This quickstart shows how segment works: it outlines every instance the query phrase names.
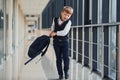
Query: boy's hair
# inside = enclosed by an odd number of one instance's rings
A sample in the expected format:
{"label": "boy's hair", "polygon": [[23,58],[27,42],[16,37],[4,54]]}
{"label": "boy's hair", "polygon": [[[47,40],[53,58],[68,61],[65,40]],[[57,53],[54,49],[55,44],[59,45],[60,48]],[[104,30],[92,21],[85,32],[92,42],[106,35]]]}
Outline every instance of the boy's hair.
{"label": "boy's hair", "polygon": [[67,13],[72,15],[73,13],[73,8],[69,6],[64,6],[62,10],[63,13],[64,11],[67,12]]}

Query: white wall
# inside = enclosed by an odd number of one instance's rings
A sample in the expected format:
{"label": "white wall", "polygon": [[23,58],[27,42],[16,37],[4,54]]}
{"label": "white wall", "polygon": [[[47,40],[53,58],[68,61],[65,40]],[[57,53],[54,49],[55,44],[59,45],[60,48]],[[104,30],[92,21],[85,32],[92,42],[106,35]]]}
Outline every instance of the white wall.
{"label": "white wall", "polygon": [[[0,70],[0,76],[2,76],[2,80],[18,80],[20,72],[22,68],[24,61],[23,63],[24,55],[25,55],[24,52],[25,39],[26,39],[27,34],[26,30],[27,28],[26,24],[27,26],[23,13],[19,4],[20,4],[19,0],[6,0],[6,14],[8,15],[8,19],[5,28],[7,28],[7,30],[5,32],[7,36],[7,37],[5,36],[3,37],[6,37],[5,40],[6,38],[5,42],[6,46],[5,47],[6,60],[3,61],[4,69]],[[15,3],[15,10],[13,10],[13,3]],[[14,15],[12,14],[15,13]]]}

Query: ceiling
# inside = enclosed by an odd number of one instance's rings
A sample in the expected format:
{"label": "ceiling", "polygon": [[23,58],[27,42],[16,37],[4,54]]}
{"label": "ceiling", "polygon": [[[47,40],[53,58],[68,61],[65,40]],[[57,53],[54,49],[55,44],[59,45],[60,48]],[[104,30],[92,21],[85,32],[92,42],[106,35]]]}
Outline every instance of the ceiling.
{"label": "ceiling", "polygon": [[49,0],[20,0],[20,4],[23,12],[26,17],[27,20],[29,21],[33,21],[37,20],[40,15],[46,6],[48,4]]}

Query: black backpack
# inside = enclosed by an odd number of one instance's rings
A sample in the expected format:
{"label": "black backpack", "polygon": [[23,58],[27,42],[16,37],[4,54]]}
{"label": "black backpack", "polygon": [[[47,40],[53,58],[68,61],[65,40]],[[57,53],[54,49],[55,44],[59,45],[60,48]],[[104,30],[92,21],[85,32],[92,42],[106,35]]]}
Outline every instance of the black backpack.
{"label": "black backpack", "polygon": [[41,54],[42,57],[46,52],[49,46],[50,42],[50,37],[46,35],[43,35],[37,38],[36,39],[30,46],[28,51],[28,55],[30,58],[26,63],[25,61],[25,65],[37,56]]}

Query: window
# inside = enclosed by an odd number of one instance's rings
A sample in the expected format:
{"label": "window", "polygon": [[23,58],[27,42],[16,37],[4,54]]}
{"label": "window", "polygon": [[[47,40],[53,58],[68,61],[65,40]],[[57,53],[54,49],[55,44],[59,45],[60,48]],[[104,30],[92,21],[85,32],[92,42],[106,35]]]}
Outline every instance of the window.
{"label": "window", "polygon": [[4,50],[3,52],[4,49],[4,45],[3,47],[4,43],[3,45],[4,41],[4,15],[3,4],[3,0],[0,0],[0,46],[1,44],[0,49],[0,66],[3,59],[4,54]]}
{"label": "window", "polygon": [[81,64],[82,60],[82,28],[78,28],[78,62],[80,62]]}
{"label": "window", "polygon": [[[109,69],[109,77],[110,77],[114,80],[116,80],[116,59],[117,51],[116,53],[117,47],[116,49],[117,44],[116,46],[117,40],[116,36],[117,38],[117,26],[112,26],[110,27],[109,28],[109,65],[108,63]],[[117,0],[112,1],[114,0],[109,0],[109,7],[110,5],[109,12],[109,22],[116,22],[116,15],[117,17],[116,12],[117,7],[116,9],[117,1]]]}
{"label": "window", "polygon": [[98,0],[92,0],[92,5],[93,3],[92,8],[92,24],[97,24],[97,19],[98,15],[97,17],[98,4]]}
{"label": "window", "polygon": [[102,59],[102,29],[103,28],[99,27],[97,29],[98,33],[97,31],[98,34],[97,35],[98,39],[97,37],[97,45],[98,43],[97,48],[97,62],[98,60],[97,65],[97,69],[100,73],[101,72],[101,68],[102,66],[101,65],[102,61],[101,57]]}
{"label": "window", "polygon": [[110,66],[109,73],[109,77],[110,77],[114,80],[116,79],[116,52],[117,54],[116,49],[117,49],[116,46],[116,39],[117,41],[116,36],[116,28],[118,28],[113,26],[109,28],[110,32],[110,33],[109,37],[110,35],[109,42],[110,45],[109,50],[109,68]]}
{"label": "window", "polygon": [[[102,66],[101,67],[102,59],[102,29],[103,28],[99,27],[97,29],[97,71],[101,72],[102,68],[101,70]],[[98,21],[97,23],[100,24],[102,23],[102,0],[98,0],[98,15],[97,13],[98,16],[97,22]]]}
{"label": "window", "polygon": [[89,62],[89,55],[90,51],[89,53],[90,47],[89,49],[90,44],[89,35],[90,31],[89,33],[89,28],[85,28],[84,31],[85,29],[84,33],[85,31],[84,37],[85,35],[84,39],[85,37],[84,41],[85,39],[84,44],[84,65],[88,66]]}

